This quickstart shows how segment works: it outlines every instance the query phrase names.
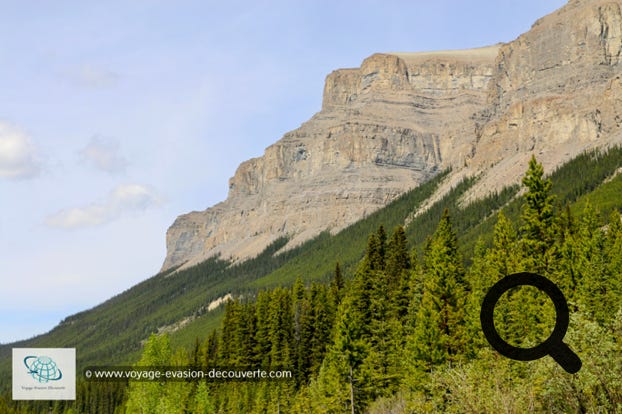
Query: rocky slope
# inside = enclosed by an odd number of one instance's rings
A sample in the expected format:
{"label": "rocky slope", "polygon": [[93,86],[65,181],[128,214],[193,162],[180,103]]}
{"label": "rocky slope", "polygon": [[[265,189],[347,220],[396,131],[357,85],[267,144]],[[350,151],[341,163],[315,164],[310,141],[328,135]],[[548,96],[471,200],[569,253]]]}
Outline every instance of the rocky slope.
{"label": "rocky slope", "polygon": [[477,114],[479,120],[475,135],[473,156],[468,162],[470,167],[466,172],[483,172],[484,176],[473,196],[478,196],[492,189],[497,189],[509,182],[517,182],[531,154],[535,154],[548,170],[588,148],[619,144],[622,140],[622,85],[621,80],[622,20],[621,1],[571,0],[566,6],[536,22],[529,31],[514,41],[502,46],[497,57],[495,74],[490,83],[486,108]]}
{"label": "rocky slope", "polygon": [[566,6],[536,22],[528,32],[508,44],[468,50],[424,53],[396,53],[376,54],[364,60],[360,68],[337,70],[326,78],[322,110],[301,126],[267,148],[263,156],[242,163],[231,180],[228,198],[208,210],[181,215],[167,231],[167,256],[162,269],[181,264],[188,266],[216,254],[237,259],[254,256],[273,240],[284,235],[291,237],[290,247],[328,229],[335,231],[357,220],[447,167],[453,167],[453,172],[439,194],[462,176],[478,174],[482,177],[473,198],[519,180],[528,159],[533,153],[550,169],[587,148],[622,142],[622,82],[620,78],[622,42],[621,1],[571,0]]}

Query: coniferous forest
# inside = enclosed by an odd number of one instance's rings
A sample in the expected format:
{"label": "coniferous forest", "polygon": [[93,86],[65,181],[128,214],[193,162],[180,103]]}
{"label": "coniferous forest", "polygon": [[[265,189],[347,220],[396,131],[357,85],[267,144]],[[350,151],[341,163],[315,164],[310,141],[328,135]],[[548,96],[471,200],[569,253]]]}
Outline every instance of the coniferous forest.
{"label": "coniferous forest", "polygon": [[[522,180],[522,192],[513,189],[514,199],[493,212],[493,229],[482,231],[468,249],[455,221],[456,209],[444,209],[431,232],[411,227],[377,228],[368,238],[364,256],[354,268],[345,268],[335,261],[330,281],[310,281],[300,274],[294,283],[237,295],[225,305],[221,326],[187,346],[172,345],[169,336],[153,334],[146,340],[137,366],[189,366],[205,370],[215,367],[242,369],[291,370],[293,378],[278,380],[157,382],[78,382],[78,400],[51,404],[18,403],[0,399],[0,413],[64,412],[69,413],[525,413],[622,413],[622,222],[614,199],[622,199],[617,176],[604,184],[560,193],[533,157]],[[527,362],[510,360],[492,349],[483,335],[480,324],[481,303],[490,286],[506,276],[523,270],[545,276],[560,288],[569,304],[570,322],[564,341],[582,359],[582,368],[577,374],[568,374],[549,356]],[[545,340],[554,328],[556,313],[549,296],[535,288],[524,286],[511,289],[499,299],[494,314],[495,328],[508,344],[529,349]]]}

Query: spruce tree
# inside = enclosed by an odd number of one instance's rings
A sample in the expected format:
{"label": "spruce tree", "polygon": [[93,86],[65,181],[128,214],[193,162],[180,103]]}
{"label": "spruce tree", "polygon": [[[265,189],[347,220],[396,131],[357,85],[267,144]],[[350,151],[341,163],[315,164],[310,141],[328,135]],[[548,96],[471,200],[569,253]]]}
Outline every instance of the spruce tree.
{"label": "spruce tree", "polygon": [[553,202],[555,197],[551,194],[552,184],[551,179],[543,179],[544,171],[542,166],[533,155],[529,162],[528,170],[522,180],[523,185],[527,188],[524,198],[523,210],[521,217],[523,224],[521,230],[524,255],[530,269],[542,274],[546,273],[553,264],[555,257],[553,246],[557,229]]}
{"label": "spruce tree", "polygon": [[272,293],[272,298],[269,307],[269,331],[268,335],[270,339],[270,364],[273,369],[290,369],[295,365],[293,359],[294,344],[293,327],[293,313],[291,309],[292,302],[291,297],[291,291],[283,288],[276,288]]}
{"label": "spruce tree", "polygon": [[389,293],[389,298],[392,308],[391,310],[400,322],[404,324],[406,319],[413,294],[413,260],[408,250],[408,245],[405,232],[402,226],[395,227],[395,229],[387,245],[386,274]]}
{"label": "spruce tree", "polygon": [[465,349],[466,338],[465,331],[465,301],[468,288],[466,281],[461,255],[458,250],[457,237],[452,227],[448,210],[445,208],[437,230],[427,244],[423,260],[423,295],[416,317],[415,327],[411,340],[413,355],[418,365],[428,371],[432,366],[448,360],[456,360]]}
{"label": "spruce tree", "polygon": [[255,306],[256,318],[255,343],[255,355],[257,355],[257,363],[264,369],[268,368],[270,364],[270,352],[271,348],[270,335],[270,305],[272,298],[270,292],[266,291],[261,291],[257,294],[257,298]]}
{"label": "spruce tree", "polygon": [[605,324],[617,310],[619,305],[619,297],[616,292],[618,290],[616,286],[619,279],[619,268],[611,268],[611,263],[620,262],[615,258],[620,255],[620,250],[612,247],[610,243],[615,237],[613,233],[606,235],[601,228],[601,221],[593,207],[588,203],[585,208],[580,221],[575,243],[577,252],[576,265],[579,277],[576,283],[576,299],[584,311],[593,316],[593,318],[601,324]]}
{"label": "spruce tree", "polygon": [[310,327],[309,338],[306,349],[309,356],[309,369],[310,373],[316,374],[319,370],[321,364],[325,356],[326,349],[329,344],[335,317],[335,310],[332,303],[329,300],[329,295],[325,285],[313,284],[310,289]]}
{"label": "spruce tree", "polygon": [[334,274],[333,278],[330,285],[331,293],[334,299],[336,306],[341,300],[342,296],[342,292],[345,284],[343,276],[341,270],[339,262],[336,262]]}

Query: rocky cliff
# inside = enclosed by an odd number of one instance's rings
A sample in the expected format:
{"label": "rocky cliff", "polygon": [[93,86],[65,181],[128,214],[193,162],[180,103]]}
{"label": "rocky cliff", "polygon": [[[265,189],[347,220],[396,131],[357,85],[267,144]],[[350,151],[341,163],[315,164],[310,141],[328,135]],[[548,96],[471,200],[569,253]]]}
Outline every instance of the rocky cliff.
{"label": "rocky cliff", "polygon": [[368,214],[447,167],[453,167],[453,172],[442,192],[461,176],[477,174],[482,177],[472,198],[519,180],[528,159],[534,152],[549,170],[587,148],[622,142],[622,82],[620,78],[622,42],[621,1],[573,0],[561,9],[537,21],[527,33],[510,43],[469,50],[422,53],[382,53],[366,58],[359,68],[337,70],[327,76],[321,112],[268,148],[263,156],[242,163],[229,183],[230,189],[226,200],[206,210],[180,216],[167,232],[167,256],[162,269],[181,264],[191,265],[216,254],[236,259],[254,256],[279,236],[288,235],[291,247],[327,229],[336,231]]}
{"label": "rocky cliff", "polygon": [[622,18],[620,1],[585,0],[571,0],[566,6],[536,22],[529,31],[514,41],[501,46],[495,64],[495,74],[490,83],[486,108],[479,112],[473,154],[464,173],[483,173],[483,178],[471,196],[475,197],[512,182],[517,182],[531,154],[535,154],[548,170],[589,148],[616,145],[622,143],[622,85],[621,80]]}

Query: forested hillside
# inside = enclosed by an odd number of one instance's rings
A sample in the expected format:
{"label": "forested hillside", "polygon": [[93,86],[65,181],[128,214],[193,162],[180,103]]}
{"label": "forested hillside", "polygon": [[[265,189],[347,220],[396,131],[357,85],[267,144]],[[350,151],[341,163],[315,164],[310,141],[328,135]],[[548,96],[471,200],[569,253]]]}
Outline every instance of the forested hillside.
{"label": "forested hillside", "polygon": [[[251,264],[238,264],[240,278],[226,283],[236,299],[226,303],[219,329],[199,329],[209,312],[198,313],[193,326],[168,335],[152,335],[145,344],[138,364],[191,366],[207,370],[213,367],[292,370],[293,379],[274,381],[131,383],[100,383],[80,381],[77,402],[54,404],[54,412],[151,413],[219,412],[226,413],[300,412],[322,413],[453,412],[459,413],[590,412],[617,412],[622,410],[622,244],[620,176],[614,174],[622,165],[622,151],[614,149],[607,152],[584,154],[546,178],[538,161],[532,159],[524,176],[522,193],[515,187],[463,208],[458,200],[471,184],[466,180],[425,213],[411,219],[406,229],[401,225],[414,209],[405,207],[405,197],[338,236],[325,235],[293,252],[272,256],[277,247],[252,264],[269,263],[256,271],[267,276],[254,278]],[[557,283],[570,305],[571,321],[565,341],[580,357],[584,365],[576,375],[568,374],[549,357],[531,362],[513,362],[491,349],[481,333],[479,314],[482,298],[495,281],[518,271],[537,272]],[[507,341],[517,346],[531,347],[547,338],[556,320],[549,298],[535,288],[516,288],[501,298],[495,311],[495,326]],[[10,396],[0,401],[0,413],[47,412],[47,404],[10,402]],[[221,264],[213,274],[204,266],[203,281],[218,280],[229,268]],[[182,295],[199,295],[201,284],[198,278]],[[188,313],[196,306],[179,300],[181,296],[169,298]],[[175,286],[186,273],[157,278]],[[362,243],[363,257],[356,254],[356,243]],[[193,332],[193,340],[178,341]]]}

